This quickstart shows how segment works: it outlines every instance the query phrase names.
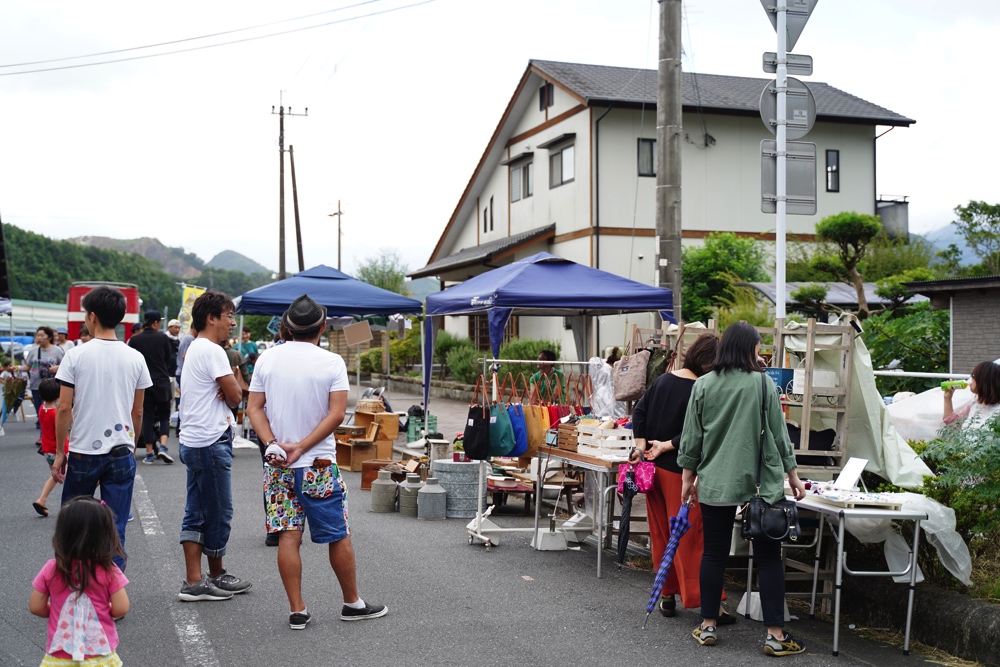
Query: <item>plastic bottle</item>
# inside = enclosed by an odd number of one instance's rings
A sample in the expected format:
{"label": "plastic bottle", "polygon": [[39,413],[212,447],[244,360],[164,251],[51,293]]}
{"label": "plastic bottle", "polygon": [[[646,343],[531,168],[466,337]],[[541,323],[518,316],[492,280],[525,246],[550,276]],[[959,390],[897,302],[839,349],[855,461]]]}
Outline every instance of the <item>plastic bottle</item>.
{"label": "plastic bottle", "polygon": [[964,389],[968,387],[968,382],[959,380],[957,381],[945,381],[940,384],[942,390],[946,391],[950,389]]}

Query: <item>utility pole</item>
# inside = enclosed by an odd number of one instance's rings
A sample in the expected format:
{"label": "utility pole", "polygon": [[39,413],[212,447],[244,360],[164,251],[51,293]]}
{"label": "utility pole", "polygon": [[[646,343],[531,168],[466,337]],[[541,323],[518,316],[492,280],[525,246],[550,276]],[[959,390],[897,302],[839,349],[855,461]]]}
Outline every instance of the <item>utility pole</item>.
{"label": "utility pole", "polygon": [[286,277],[285,264],[285,214],[284,191],[284,115],[308,116],[308,107],[303,114],[293,114],[291,107],[286,111],[282,104],[277,111],[273,105],[271,115],[279,115],[279,135],[278,139],[279,145],[279,264],[278,279],[282,280]]}
{"label": "utility pole", "polygon": [[304,263],[299,211],[298,205],[294,158],[294,148],[291,144],[289,147],[289,155],[293,193],[293,206],[295,222],[295,227],[297,247],[298,271],[300,272],[304,271]]}
{"label": "utility pole", "polygon": [[670,287],[673,297],[673,315],[678,322],[682,321],[681,304],[681,139],[682,131],[681,40],[682,0],[660,0],[660,22],[656,130],[657,147],[656,216],[657,262],[657,286]]}
{"label": "utility pole", "polygon": [[336,216],[338,220],[337,227],[338,252],[337,259],[337,267],[338,271],[341,270],[341,248],[342,244],[341,229],[341,222],[342,218],[341,203],[339,199],[337,212],[328,214],[328,217],[332,217]]}

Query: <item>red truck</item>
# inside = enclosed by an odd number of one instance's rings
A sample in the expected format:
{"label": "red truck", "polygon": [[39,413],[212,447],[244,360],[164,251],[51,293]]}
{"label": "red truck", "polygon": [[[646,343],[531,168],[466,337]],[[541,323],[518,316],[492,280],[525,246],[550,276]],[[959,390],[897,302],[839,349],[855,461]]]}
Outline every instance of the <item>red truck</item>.
{"label": "red truck", "polygon": [[94,282],[76,282],[71,285],[67,298],[68,318],[67,328],[69,341],[79,339],[80,328],[84,321],[84,310],[81,304],[82,297],[95,287],[102,285],[107,285],[117,288],[126,296],[126,311],[123,321],[116,329],[116,334],[119,340],[126,341],[132,336],[132,325],[139,321],[140,302],[138,289],[136,284],[92,281]]}

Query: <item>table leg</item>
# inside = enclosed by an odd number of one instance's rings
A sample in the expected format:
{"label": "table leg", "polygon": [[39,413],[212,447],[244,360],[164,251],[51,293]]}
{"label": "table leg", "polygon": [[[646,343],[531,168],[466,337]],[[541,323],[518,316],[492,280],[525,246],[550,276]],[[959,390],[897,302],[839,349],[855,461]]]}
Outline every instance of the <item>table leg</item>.
{"label": "table leg", "polygon": [[816,549],[814,557],[814,567],[812,587],[810,609],[809,615],[811,619],[815,619],[815,609],[818,580],[818,575],[821,559],[822,538],[824,529],[824,515],[819,513],[819,522],[816,543]]}
{"label": "table leg", "polygon": [[910,577],[907,608],[907,613],[903,649],[904,655],[909,655],[909,643],[912,615],[912,610],[918,566],[917,565],[917,560],[921,523],[918,519],[914,521],[914,532],[913,545],[910,557]]}
{"label": "table leg", "polygon": [[843,576],[844,554],[845,525],[846,521],[842,511],[839,518],[838,535],[837,556],[835,576],[834,607],[834,618],[833,639],[832,656],[839,656],[839,627],[842,583]]}
{"label": "table leg", "polygon": [[596,517],[595,523],[597,524],[597,578],[602,578],[602,555],[605,547],[604,542],[605,507],[604,500],[605,474],[599,472],[596,474],[597,480],[597,489],[598,493]]}
{"label": "table leg", "polygon": [[751,616],[750,611],[751,607],[752,587],[754,551],[753,550],[753,540],[747,540],[749,553],[748,558],[747,581],[747,589],[746,591],[744,617],[749,620]]}

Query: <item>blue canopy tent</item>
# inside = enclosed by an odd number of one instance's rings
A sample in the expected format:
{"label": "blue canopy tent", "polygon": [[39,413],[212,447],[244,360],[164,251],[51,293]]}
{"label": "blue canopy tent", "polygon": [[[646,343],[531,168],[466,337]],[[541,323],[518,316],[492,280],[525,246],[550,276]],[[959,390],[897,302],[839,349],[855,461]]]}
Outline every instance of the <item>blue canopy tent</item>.
{"label": "blue canopy tent", "polygon": [[418,301],[360,281],[326,265],[318,265],[288,278],[244,293],[238,300],[237,313],[281,315],[295,299],[304,294],[308,294],[314,300],[327,308],[328,316],[353,315],[391,315],[399,313],[408,314],[420,313],[423,305]]}
{"label": "blue canopy tent", "polygon": [[424,405],[428,404],[435,329],[432,318],[448,315],[488,314],[491,347],[494,357],[498,356],[503,332],[512,313],[522,316],[557,316],[578,318],[578,348],[586,349],[585,339],[590,317],[605,315],[658,311],[663,318],[673,322],[672,290],[648,285],[543,252],[471,278],[462,283],[427,297],[424,348]]}

